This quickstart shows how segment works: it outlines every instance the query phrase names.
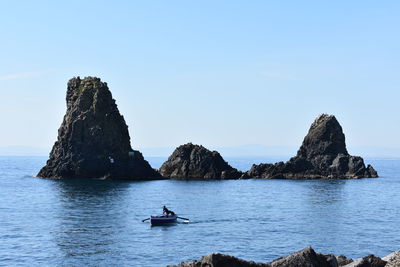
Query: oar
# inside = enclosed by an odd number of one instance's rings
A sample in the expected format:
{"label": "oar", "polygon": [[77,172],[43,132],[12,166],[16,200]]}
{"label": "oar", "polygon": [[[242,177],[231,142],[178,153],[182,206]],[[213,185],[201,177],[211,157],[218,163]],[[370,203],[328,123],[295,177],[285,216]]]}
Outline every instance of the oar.
{"label": "oar", "polygon": [[189,219],[188,218],[178,217],[177,215],[177,218],[189,221]]}
{"label": "oar", "polygon": [[151,218],[148,218],[143,220],[141,221],[144,222],[150,219]]}

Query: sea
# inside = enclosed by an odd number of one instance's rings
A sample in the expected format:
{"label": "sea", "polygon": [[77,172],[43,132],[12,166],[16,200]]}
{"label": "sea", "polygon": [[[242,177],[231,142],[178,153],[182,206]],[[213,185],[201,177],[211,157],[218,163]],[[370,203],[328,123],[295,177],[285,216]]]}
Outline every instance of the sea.
{"label": "sea", "polygon": [[[265,180],[259,179],[216,181],[180,181],[176,180],[142,181],[58,180],[34,178],[48,157],[2,156],[0,160],[0,266],[166,266],[200,258],[211,253],[223,253],[258,262],[267,262],[310,246],[318,252],[340,254],[353,258],[374,254],[381,257],[400,249],[400,159],[365,159],[379,172],[379,179],[294,181],[290,180]],[[189,223],[182,223],[172,226],[151,227],[148,221],[141,222],[151,215],[161,214],[163,205],[176,212],[179,216],[190,219]],[[253,163],[282,161],[284,159],[271,158],[225,158],[229,163],[238,169],[247,170]],[[147,158],[154,168],[158,168],[166,158]]]}

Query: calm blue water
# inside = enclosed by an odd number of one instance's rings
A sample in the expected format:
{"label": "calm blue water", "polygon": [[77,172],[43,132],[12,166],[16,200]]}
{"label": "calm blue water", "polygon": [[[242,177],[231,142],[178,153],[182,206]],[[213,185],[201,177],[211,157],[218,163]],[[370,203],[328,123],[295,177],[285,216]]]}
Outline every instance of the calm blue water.
{"label": "calm blue water", "polygon": [[[186,182],[182,181],[119,182],[103,181],[61,181],[33,178],[45,161],[46,157],[0,157],[0,265],[13,266],[39,265],[44,266],[163,266],[193,259],[214,252],[228,253],[245,259],[266,262],[308,246],[325,253],[343,254],[355,258],[372,253],[382,256],[400,248],[400,160],[369,160],[382,176],[378,179],[330,181],[241,180],[235,181]],[[191,224],[181,224],[171,227],[152,227],[140,220],[160,212],[164,203],[180,215],[191,219]],[[261,159],[227,159],[231,164],[244,170]],[[149,159],[154,167],[158,167],[163,158]]]}

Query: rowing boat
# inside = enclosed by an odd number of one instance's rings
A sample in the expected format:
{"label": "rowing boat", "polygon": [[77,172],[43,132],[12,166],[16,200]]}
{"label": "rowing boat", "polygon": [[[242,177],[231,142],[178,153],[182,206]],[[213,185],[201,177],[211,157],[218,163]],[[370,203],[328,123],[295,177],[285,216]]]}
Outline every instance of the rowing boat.
{"label": "rowing boat", "polygon": [[178,216],[176,215],[159,215],[157,216],[151,216],[150,219],[151,225],[167,225],[177,223],[177,220]]}

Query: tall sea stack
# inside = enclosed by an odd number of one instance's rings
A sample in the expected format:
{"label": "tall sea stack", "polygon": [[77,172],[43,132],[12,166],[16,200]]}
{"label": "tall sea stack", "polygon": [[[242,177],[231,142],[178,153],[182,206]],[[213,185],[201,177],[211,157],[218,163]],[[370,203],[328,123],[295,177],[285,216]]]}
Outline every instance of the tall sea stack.
{"label": "tall sea stack", "polygon": [[366,167],[362,158],[355,156],[350,156],[346,148],[345,137],[341,127],[334,115],[321,114],[312,124],[296,156],[292,158],[286,163],[267,164],[253,165],[247,174],[251,177],[266,178],[303,179],[342,179],[361,178],[366,177],[370,178],[379,176],[370,164]]}
{"label": "tall sea stack", "polygon": [[66,101],[67,109],[64,119],[58,131],[58,138],[53,147],[46,165],[38,173],[38,177],[57,178],[88,178],[111,179],[131,179],[135,180],[154,179],[161,177],[149,164],[143,157],[141,153],[131,148],[130,139],[128,128],[123,117],[119,112],[111,93],[106,83],[95,77],[87,77],[83,79],[77,77],[68,81]]}

